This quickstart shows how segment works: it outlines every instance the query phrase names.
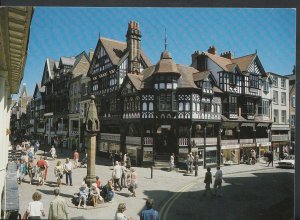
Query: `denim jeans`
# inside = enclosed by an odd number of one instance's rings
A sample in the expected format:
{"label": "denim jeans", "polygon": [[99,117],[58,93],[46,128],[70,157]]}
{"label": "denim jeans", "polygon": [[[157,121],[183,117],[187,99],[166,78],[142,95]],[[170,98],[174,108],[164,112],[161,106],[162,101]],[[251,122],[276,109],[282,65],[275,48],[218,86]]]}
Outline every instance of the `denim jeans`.
{"label": "denim jeans", "polygon": [[68,184],[68,178],[70,181],[70,185],[72,185],[72,171],[70,171],[66,173],[66,184]]}
{"label": "denim jeans", "polygon": [[108,191],[108,196],[107,194],[108,201],[111,201],[112,200],[114,196],[114,192],[112,191]]}

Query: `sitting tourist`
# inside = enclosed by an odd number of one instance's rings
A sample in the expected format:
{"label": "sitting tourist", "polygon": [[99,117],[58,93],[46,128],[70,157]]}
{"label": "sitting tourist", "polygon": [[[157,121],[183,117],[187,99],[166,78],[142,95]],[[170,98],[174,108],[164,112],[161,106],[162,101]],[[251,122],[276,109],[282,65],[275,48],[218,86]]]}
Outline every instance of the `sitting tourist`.
{"label": "sitting tourist", "polygon": [[79,200],[78,207],[76,208],[80,208],[81,204],[82,201],[83,203],[84,208],[86,208],[86,204],[87,198],[89,194],[89,187],[88,189],[87,184],[83,184],[80,188],[79,191],[80,189],[79,194]]}

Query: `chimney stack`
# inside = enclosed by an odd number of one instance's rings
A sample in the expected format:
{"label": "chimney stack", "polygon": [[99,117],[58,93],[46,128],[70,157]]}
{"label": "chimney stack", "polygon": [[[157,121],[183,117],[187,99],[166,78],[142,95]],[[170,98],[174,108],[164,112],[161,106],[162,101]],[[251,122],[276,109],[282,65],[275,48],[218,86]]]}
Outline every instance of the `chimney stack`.
{"label": "chimney stack", "polygon": [[90,47],[89,53],[89,57],[90,63],[92,61],[94,54],[94,50],[91,48]]}
{"label": "chimney stack", "polygon": [[233,53],[232,55],[231,51],[226,51],[228,52],[221,53],[221,55],[219,56],[229,59],[233,59]]}
{"label": "chimney stack", "polygon": [[138,23],[134,21],[130,21],[128,25],[128,28],[126,36],[127,40],[127,50],[129,51],[128,66],[128,72],[132,72],[136,71],[139,72],[139,62],[141,54],[140,50],[141,50],[140,44],[141,38],[140,28]]}
{"label": "chimney stack", "polygon": [[191,66],[195,68],[197,68],[197,58],[200,54],[200,53],[198,50],[196,51],[191,55],[192,59],[192,63]]}
{"label": "chimney stack", "polygon": [[209,53],[215,55],[217,55],[217,50],[213,44],[212,47],[211,45],[207,51]]}

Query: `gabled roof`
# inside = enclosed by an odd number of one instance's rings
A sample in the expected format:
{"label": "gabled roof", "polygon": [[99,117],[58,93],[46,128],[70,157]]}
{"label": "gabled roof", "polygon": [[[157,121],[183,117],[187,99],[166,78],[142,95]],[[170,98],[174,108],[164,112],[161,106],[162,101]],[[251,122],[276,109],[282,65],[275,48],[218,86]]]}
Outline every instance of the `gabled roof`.
{"label": "gabled roof", "polygon": [[193,77],[194,81],[200,81],[205,79],[212,73],[209,71],[203,71],[201,72],[197,72],[193,74]]}
{"label": "gabled roof", "polygon": [[47,66],[49,74],[49,79],[53,79],[54,75],[53,69],[55,62],[53,59],[49,58],[48,57],[46,63],[47,61]]}
{"label": "gabled roof", "polygon": [[249,67],[257,56],[257,54],[255,53],[253,54],[251,54],[236,58],[232,59],[231,58],[232,63],[234,63],[238,64],[239,67],[242,72],[247,71]]}
{"label": "gabled roof", "polygon": [[61,63],[64,65],[73,66],[76,60],[76,58],[74,57],[66,57],[62,56],[60,59]]}
{"label": "gabled roof", "polygon": [[[117,65],[126,53],[127,51],[127,43],[107,38],[101,37],[100,40],[111,61],[114,64],[112,65]],[[151,64],[150,60],[148,58],[145,54],[143,50],[141,50],[141,56],[147,66],[150,66]]]}
{"label": "gabled roof", "polygon": [[45,92],[45,86],[42,86],[41,83],[37,83],[38,88],[41,93]]}
{"label": "gabled roof", "polygon": [[42,96],[44,95],[45,91],[45,86],[42,86],[41,83],[36,83],[35,89],[33,94],[33,98],[35,98],[38,91],[39,91]]}
{"label": "gabled roof", "polygon": [[141,87],[143,76],[141,75],[132,74],[128,73],[127,75],[129,80],[130,80],[135,88],[135,89],[140,90],[141,88]]}
{"label": "gabled roof", "polygon": [[[85,51],[84,51],[80,53],[80,54],[75,57],[75,61],[73,67],[68,71],[71,72],[74,76],[75,77],[79,75],[86,75],[89,69],[90,63],[90,61]],[[83,59],[85,58],[86,60]],[[80,64],[82,65],[79,65]]]}
{"label": "gabled roof", "polygon": [[224,70],[227,71],[229,71],[227,67],[227,65],[232,64],[231,60],[223,57],[219,56],[206,52],[203,53],[208,57]]}

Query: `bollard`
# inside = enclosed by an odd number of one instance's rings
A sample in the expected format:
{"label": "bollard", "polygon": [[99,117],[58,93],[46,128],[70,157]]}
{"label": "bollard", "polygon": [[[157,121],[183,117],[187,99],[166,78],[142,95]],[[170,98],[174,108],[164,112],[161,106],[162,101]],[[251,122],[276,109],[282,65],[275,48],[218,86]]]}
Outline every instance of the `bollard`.
{"label": "bollard", "polygon": [[153,179],[153,166],[151,166],[151,179]]}

